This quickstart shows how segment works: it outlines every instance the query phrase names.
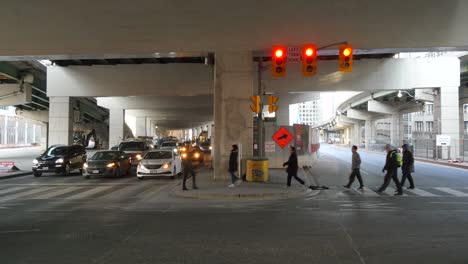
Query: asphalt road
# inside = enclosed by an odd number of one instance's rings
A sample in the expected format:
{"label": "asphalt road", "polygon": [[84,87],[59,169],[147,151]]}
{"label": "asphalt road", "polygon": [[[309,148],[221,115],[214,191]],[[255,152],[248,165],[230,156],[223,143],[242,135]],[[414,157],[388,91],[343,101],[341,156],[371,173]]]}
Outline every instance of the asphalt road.
{"label": "asphalt road", "polygon": [[395,197],[389,193],[379,195],[372,191],[382,180],[383,155],[361,152],[367,191],[346,190],[339,186],[346,183],[350,168],[350,150],[323,145],[320,163],[311,171],[321,184],[327,185],[332,189],[322,192],[317,196],[275,201],[209,201],[171,197],[171,189],[180,188],[178,180],[154,179],[139,181],[132,176],[119,179],[105,178],[86,180],[77,175],[66,177],[48,175],[38,178],[28,176],[0,181],[0,263],[214,263],[468,263],[468,196],[467,171],[417,162],[415,177],[419,195],[405,190],[405,196]]}

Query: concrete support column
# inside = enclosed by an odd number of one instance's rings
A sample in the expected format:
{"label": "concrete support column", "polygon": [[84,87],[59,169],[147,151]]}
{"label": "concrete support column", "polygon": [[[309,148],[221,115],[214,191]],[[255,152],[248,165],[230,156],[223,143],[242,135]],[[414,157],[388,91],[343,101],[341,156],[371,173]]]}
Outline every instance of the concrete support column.
{"label": "concrete support column", "polygon": [[391,115],[390,135],[391,145],[395,147],[400,147],[402,144],[402,140],[403,142],[401,127],[403,127],[402,116],[400,113],[396,113]]}
{"label": "concrete support column", "polygon": [[4,117],[4,123],[3,144],[8,144],[8,117],[6,114]]}
{"label": "concrete support column", "polygon": [[109,109],[109,147],[112,147],[119,144],[124,138],[124,134],[125,110],[123,109]]}
{"label": "concrete support column", "polygon": [[434,134],[446,135],[451,137],[451,146],[449,147],[443,146],[438,148],[442,151],[437,154],[438,158],[447,159],[454,159],[459,157],[460,151],[460,140],[459,99],[459,87],[453,86],[446,87],[441,87],[435,96],[434,101]]}
{"label": "concrete support column", "polygon": [[48,148],[48,123],[44,123],[46,124],[41,125],[41,139],[40,146],[41,144],[41,149],[44,150]]}
{"label": "concrete support column", "polygon": [[254,72],[251,52],[230,52],[228,53],[216,53],[215,74],[214,103],[214,119],[215,123],[214,136],[214,179],[224,179],[228,176],[227,173],[228,161],[231,145],[237,143],[242,143],[242,156],[252,156],[253,134],[253,116],[249,106],[250,102],[249,96],[253,95]]}
{"label": "concrete support column", "polygon": [[73,99],[69,97],[50,97],[49,102],[49,133],[49,145],[60,144],[64,144],[69,145],[73,143]]}
{"label": "concrete support column", "polygon": [[371,149],[371,147],[374,143],[372,142],[375,140],[373,136],[374,129],[373,125],[373,121],[371,119],[367,119],[366,121],[365,119],[365,148],[367,149]]}
{"label": "concrete support column", "polygon": [[142,136],[146,136],[146,126],[147,128],[146,117],[144,116],[137,116],[136,119],[136,124],[135,137]]}

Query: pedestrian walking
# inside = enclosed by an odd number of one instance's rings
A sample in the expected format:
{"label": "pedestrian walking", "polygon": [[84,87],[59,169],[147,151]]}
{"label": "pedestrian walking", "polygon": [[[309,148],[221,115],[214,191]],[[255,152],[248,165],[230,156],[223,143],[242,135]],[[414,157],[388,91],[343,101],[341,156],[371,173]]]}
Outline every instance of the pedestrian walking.
{"label": "pedestrian walking", "polygon": [[364,186],[362,178],[360,173],[360,169],[361,159],[359,154],[356,149],[358,149],[356,145],[353,145],[351,149],[352,153],[352,171],[349,177],[349,181],[347,185],[343,186],[349,189],[353,183],[356,177],[357,177],[358,181],[359,181],[360,185],[359,189],[364,189]]}
{"label": "pedestrian walking", "polygon": [[238,150],[238,146],[234,144],[233,146],[232,144],[232,149],[230,154],[229,163],[229,172],[231,176],[231,182],[232,182],[228,187],[233,188],[231,187],[236,187],[236,183],[238,184],[241,182],[239,178],[240,177],[237,177],[235,173],[238,171],[238,154],[239,154]]}
{"label": "pedestrian walking", "polygon": [[396,191],[395,195],[401,195],[403,194],[401,186],[397,176],[399,164],[397,154],[398,156],[397,150],[394,149],[388,144],[385,145],[385,150],[387,151],[386,162],[384,167],[381,172],[386,172],[382,186],[376,191],[379,192],[383,192],[388,186],[391,180],[393,180],[397,188],[397,193]]}
{"label": "pedestrian walking", "polygon": [[287,187],[291,187],[291,180],[293,176],[297,181],[303,185],[305,185],[304,181],[300,178],[297,176],[298,168],[298,160],[295,147],[291,146],[290,147],[290,155],[288,161],[283,164],[283,167],[288,166],[286,171],[287,171],[288,176],[287,181]]}
{"label": "pedestrian walking", "polygon": [[196,174],[193,165],[193,158],[194,152],[190,146],[186,153],[183,153],[182,155],[183,175],[184,175],[183,180],[183,189],[181,190],[189,190],[186,186],[186,182],[189,176],[189,174],[192,178],[192,185],[193,189],[199,189],[196,185]]}
{"label": "pedestrian walking", "polygon": [[409,146],[405,143],[402,147],[403,153],[403,161],[401,169],[402,169],[402,178],[401,185],[403,188],[406,180],[407,178],[410,184],[411,185],[407,188],[409,189],[413,189],[415,188],[413,179],[411,174],[414,170],[414,158],[413,153],[409,150]]}

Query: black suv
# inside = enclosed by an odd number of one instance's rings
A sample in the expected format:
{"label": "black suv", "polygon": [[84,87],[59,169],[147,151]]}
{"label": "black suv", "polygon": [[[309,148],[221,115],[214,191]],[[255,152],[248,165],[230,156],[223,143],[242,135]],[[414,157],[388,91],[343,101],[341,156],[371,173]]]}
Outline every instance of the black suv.
{"label": "black suv", "polygon": [[34,176],[39,177],[41,176],[43,172],[51,172],[60,173],[65,176],[65,175],[69,175],[71,170],[79,169],[81,175],[83,172],[83,165],[86,161],[86,152],[84,147],[79,145],[73,145],[69,146],[63,145],[55,145],[48,148],[42,155],[38,157],[33,161],[33,165],[32,169],[34,173]]}

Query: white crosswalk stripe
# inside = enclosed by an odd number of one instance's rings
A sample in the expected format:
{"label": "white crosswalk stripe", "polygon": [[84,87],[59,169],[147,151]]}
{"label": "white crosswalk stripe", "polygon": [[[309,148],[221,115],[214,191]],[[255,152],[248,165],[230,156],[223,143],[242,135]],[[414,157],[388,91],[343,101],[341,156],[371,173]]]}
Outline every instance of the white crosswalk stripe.
{"label": "white crosswalk stripe", "polygon": [[99,186],[101,187],[96,187],[87,191],[76,194],[69,197],[64,198],[66,199],[83,199],[91,196],[100,192],[102,192],[111,188],[114,188],[114,186]]}
{"label": "white crosswalk stripe", "polygon": [[4,202],[20,198],[31,195],[47,191],[48,190],[55,188],[56,187],[41,187],[36,189],[35,189],[17,193],[6,196],[0,198],[0,202]]}
{"label": "white crosswalk stripe", "polygon": [[443,192],[448,193],[457,197],[468,197],[468,193],[466,193],[449,188],[445,187],[438,187],[434,188],[436,189]]}
{"label": "white crosswalk stripe", "polygon": [[117,199],[126,197],[130,197],[134,194],[138,194],[148,187],[150,187],[146,185],[143,184],[139,185],[133,185],[124,187],[118,190],[112,192],[103,196],[99,197],[99,199]]}
{"label": "white crosswalk stripe", "polygon": [[430,197],[435,197],[440,196],[423,190],[421,189],[416,188],[414,189],[408,189],[404,191],[410,192],[414,194],[419,196]]}
{"label": "white crosswalk stripe", "polygon": [[43,194],[33,198],[34,199],[48,199],[52,198],[68,193],[75,191],[84,187],[76,186],[75,187],[59,188],[61,189],[52,192]]}
{"label": "white crosswalk stripe", "polygon": [[9,188],[1,190],[0,189],[0,194],[6,194],[17,191],[22,190],[28,188],[26,187],[12,187],[14,188]]}

